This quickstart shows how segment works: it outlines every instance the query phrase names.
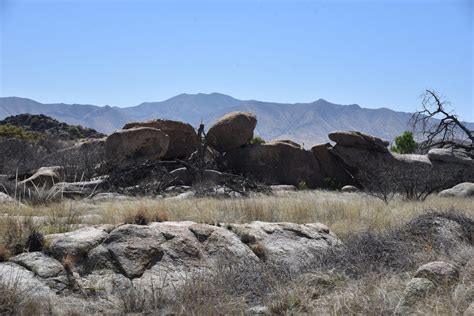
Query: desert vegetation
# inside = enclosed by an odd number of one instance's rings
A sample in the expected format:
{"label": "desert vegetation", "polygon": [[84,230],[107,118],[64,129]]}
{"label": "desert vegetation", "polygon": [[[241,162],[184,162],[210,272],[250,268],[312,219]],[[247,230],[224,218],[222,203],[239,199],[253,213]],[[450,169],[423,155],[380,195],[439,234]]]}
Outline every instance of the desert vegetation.
{"label": "desert vegetation", "polygon": [[[2,141],[16,149],[4,154],[6,174],[0,176],[0,291],[3,295],[0,305],[1,313],[25,314],[35,310],[50,314],[127,313],[217,314],[356,314],[419,313],[458,314],[469,309],[473,294],[472,259],[473,253],[472,153],[466,149],[436,148],[423,155],[408,154],[418,147],[409,132],[398,137],[392,152],[386,140],[354,131],[329,133],[329,139],[336,143],[316,145],[310,151],[290,140],[265,141],[252,135],[258,121],[252,113],[235,112],[225,115],[207,130],[202,123],[197,131],[185,122],[162,120],[129,123],[108,137],[73,140],[77,130],[42,117],[21,117],[21,128],[39,137],[31,140],[5,133]],[[40,132],[27,126],[39,120],[54,132]],[[63,138],[50,138],[58,128],[65,133]]]}
{"label": "desert vegetation", "polygon": [[[0,231],[3,261],[14,255],[28,250],[34,240],[36,250],[48,250],[48,241],[42,241],[43,235],[66,232],[93,225],[113,224],[117,227],[126,223],[145,226],[157,221],[190,221],[225,227],[234,223],[248,223],[253,221],[306,223],[323,222],[342,240],[343,246],[314,258],[298,271],[281,271],[281,267],[271,262],[266,263],[255,271],[227,262],[208,273],[183,276],[182,286],[170,292],[161,279],[152,280],[152,287],[131,286],[119,297],[116,308],[125,312],[134,313],[165,311],[182,314],[248,313],[261,312],[272,313],[377,314],[395,311],[406,294],[406,288],[418,267],[435,260],[448,260],[459,265],[460,276],[455,288],[440,288],[420,298],[424,303],[413,308],[423,313],[455,314],[466,309],[472,298],[473,278],[472,247],[463,246],[451,254],[449,249],[460,246],[449,236],[436,235],[431,229],[434,218],[446,219],[458,224],[467,238],[472,238],[474,208],[470,200],[455,198],[428,197],[424,202],[410,201],[398,196],[385,203],[379,199],[362,193],[343,193],[307,190],[303,191],[287,191],[271,196],[261,194],[245,198],[223,199],[208,197],[184,199],[168,198],[132,198],[121,201],[77,201],[65,200],[45,205],[20,205],[16,203],[3,204],[0,220]],[[11,279],[2,289],[4,293],[0,306],[4,312],[23,312],[36,306],[47,312],[52,305],[25,292],[16,282],[22,282],[18,276],[1,274]],[[265,246],[255,244],[252,248],[262,259],[265,255]],[[74,271],[73,259],[64,257],[63,263],[67,269]],[[88,289],[98,293],[89,295],[98,295],[103,290],[98,286]],[[248,235],[243,241],[252,243]]]}

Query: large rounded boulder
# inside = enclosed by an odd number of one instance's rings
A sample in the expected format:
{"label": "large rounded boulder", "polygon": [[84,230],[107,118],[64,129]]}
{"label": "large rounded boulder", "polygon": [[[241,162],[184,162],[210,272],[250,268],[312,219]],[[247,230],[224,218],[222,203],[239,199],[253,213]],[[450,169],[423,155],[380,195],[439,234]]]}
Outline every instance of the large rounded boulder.
{"label": "large rounded boulder", "polygon": [[128,161],[145,160],[159,160],[166,154],[169,143],[169,136],[162,131],[158,129],[146,127],[139,127],[117,131],[107,137],[105,145],[106,158],[109,162],[120,163]]}
{"label": "large rounded boulder", "polygon": [[248,143],[253,137],[253,133],[257,123],[257,119],[254,114],[246,112],[231,112],[217,120],[210,128],[207,134],[207,140],[209,145],[220,152],[228,152],[238,148]]}
{"label": "large rounded boulder", "polygon": [[156,119],[157,120],[153,120],[142,122],[137,122],[127,123],[122,129],[130,129],[140,127],[148,127],[161,130],[169,136],[169,143],[168,150],[162,159],[181,159],[189,157],[197,148],[199,141],[197,133],[191,125],[180,121]]}
{"label": "large rounded boulder", "polygon": [[283,142],[275,142],[273,143],[248,145],[233,151],[227,154],[226,161],[227,166],[232,172],[249,176],[263,182],[270,184],[279,184],[298,185],[304,182],[308,187],[313,188],[322,186],[324,180],[321,174],[318,162],[312,153],[291,144]]}

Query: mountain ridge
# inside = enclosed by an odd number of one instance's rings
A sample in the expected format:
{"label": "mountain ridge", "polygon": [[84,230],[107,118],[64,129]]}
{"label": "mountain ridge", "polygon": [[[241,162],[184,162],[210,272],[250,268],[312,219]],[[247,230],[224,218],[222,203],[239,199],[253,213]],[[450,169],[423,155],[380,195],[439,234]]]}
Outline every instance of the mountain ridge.
{"label": "mountain ridge", "polygon": [[72,104],[58,103],[44,104],[31,99],[18,97],[0,97],[0,119],[13,115],[25,113],[47,115],[66,123],[92,128],[104,133],[109,133],[120,128],[127,122],[159,118],[179,120],[189,123],[196,127],[202,122],[208,127],[217,118],[231,111],[247,111],[256,114],[258,119],[256,134],[267,140],[280,139],[290,139],[306,145],[312,145],[323,142],[328,142],[327,133],[336,130],[356,130],[371,134],[391,141],[398,135],[409,128],[408,124],[411,113],[395,111],[385,107],[374,109],[364,108],[357,104],[342,105],[333,103],[321,98],[309,103],[283,103],[252,100],[240,100],[224,94],[214,92],[209,94],[200,93],[196,94],[180,94],[166,100],[155,102],[144,102],[137,105],[123,108],[108,106],[99,106],[88,104]]}

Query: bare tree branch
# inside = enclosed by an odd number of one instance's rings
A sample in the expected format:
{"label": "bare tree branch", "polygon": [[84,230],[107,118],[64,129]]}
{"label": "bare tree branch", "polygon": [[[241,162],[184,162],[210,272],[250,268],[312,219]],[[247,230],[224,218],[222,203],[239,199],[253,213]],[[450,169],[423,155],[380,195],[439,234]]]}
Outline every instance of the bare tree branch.
{"label": "bare tree branch", "polygon": [[441,99],[439,95],[433,90],[427,89],[424,94],[422,101],[422,109],[414,113],[411,118],[411,124],[414,132],[420,132],[426,139],[420,146],[424,149],[444,144],[458,144],[456,140],[464,135],[466,140],[470,140],[470,146],[461,145],[460,147],[472,149],[474,145],[474,132],[468,128],[460,121],[458,117],[454,112],[447,109],[449,103]]}

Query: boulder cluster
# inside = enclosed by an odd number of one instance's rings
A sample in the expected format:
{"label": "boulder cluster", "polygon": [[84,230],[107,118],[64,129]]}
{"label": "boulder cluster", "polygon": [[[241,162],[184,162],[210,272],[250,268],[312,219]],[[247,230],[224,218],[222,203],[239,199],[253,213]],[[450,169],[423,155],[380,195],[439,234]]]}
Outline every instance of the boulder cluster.
{"label": "boulder cluster", "polygon": [[[270,185],[291,185],[311,188],[332,187],[341,188],[346,185],[361,185],[359,179],[361,172],[368,170],[372,177],[388,177],[390,172],[401,172],[408,169],[422,170],[426,169],[433,173],[447,169],[454,172],[459,172],[468,167],[474,166],[474,161],[471,155],[463,151],[443,148],[432,149],[427,155],[401,155],[390,152],[388,148],[389,142],[373,136],[354,131],[338,131],[330,133],[328,137],[335,145],[328,143],[315,145],[309,150],[290,140],[277,140],[266,143],[252,142],[257,124],[257,118],[253,113],[233,112],[218,119],[209,129],[205,139],[210,153],[219,158],[216,168],[222,172],[245,176]],[[181,122],[166,120],[153,120],[153,121],[129,123],[121,130],[114,133],[105,140],[105,149],[107,160],[116,162],[135,161],[142,159],[186,159],[193,155],[199,147],[201,141],[191,125]],[[186,172],[178,169],[175,173]]]}
{"label": "boulder cluster", "polygon": [[[202,128],[199,133],[189,124],[178,121],[160,119],[129,123],[105,138],[84,140],[62,152],[81,159],[74,159],[85,164],[90,160],[103,165],[104,161],[111,169],[99,175],[115,173],[114,177],[108,177],[140,190],[140,184],[132,181],[135,173],[143,177],[152,176],[152,182],[161,177],[166,180],[160,180],[159,186],[189,186],[202,181],[224,186],[231,180],[240,177],[268,185],[290,185],[302,188],[316,188],[341,189],[345,187],[344,192],[352,192],[372,186],[383,191],[383,181],[392,183],[390,190],[399,192],[413,189],[405,187],[407,183],[428,182],[430,188],[424,191],[440,191],[464,182],[468,183],[441,194],[446,195],[472,196],[470,183],[474,182],[474,160],[471,153],[459,149],[443,148],[434,148],[424,155],[392,153],[388,148],[389,142],[357,131],[338,131],[330,133],[327,137],[333,142],[315,145],[309,150],[290,140],[254,141],[254,132],[258,121],[254,114],[245,112],[232,112],[216,120],[205,133]],[[50,166],[21,178],[22,183],[40,186],[64,181],[64,171]],[[165,169],[159,176],[154,170],[138,167],[144,164],[155,165],[164,162]],[[60,184],[61,191],[77,192],[75,183],[71,188],[64,184]],[[94,189],[99,185],[95,182],[88,184],[80,182],[81,187]],[[399,184],[404,188],[395,188]]]}

